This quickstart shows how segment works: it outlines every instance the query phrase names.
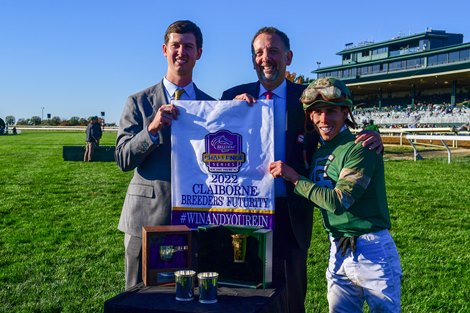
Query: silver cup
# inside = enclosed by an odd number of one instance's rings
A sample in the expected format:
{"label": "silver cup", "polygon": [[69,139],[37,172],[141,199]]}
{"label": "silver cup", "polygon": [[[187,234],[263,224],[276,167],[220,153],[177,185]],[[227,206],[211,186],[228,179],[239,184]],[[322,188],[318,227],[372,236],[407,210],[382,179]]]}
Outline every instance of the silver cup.
{"label": "silver cup", "polygon": [[175,277],[175,282],[176,300],[181,301],[189,301],[193,300],[194,296],[195,275],[195,271],[189,270],[181,270],[174,273]]}
{"label": "silver cup", "polygon": [[203,272],[198,274],[199,292],[199,302],[201,303],[208,304],[217,303],[217,291],[218,277],[218,273],[214,272]]}

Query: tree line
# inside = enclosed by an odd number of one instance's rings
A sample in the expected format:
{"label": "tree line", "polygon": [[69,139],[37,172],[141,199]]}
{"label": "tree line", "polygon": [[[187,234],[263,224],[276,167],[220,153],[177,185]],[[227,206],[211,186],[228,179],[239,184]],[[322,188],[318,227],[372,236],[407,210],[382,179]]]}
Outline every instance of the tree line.
{"label": "tree line", "polygon": [[[17,125],[40,126],[87,126],[91,118],[92,117],[86,118],[74,116],[69,119],[63,119],[57,116],[52,117],[47,119],[43,119],[38,116],[33,116],[30,118],[21,118],[17,120],[14,116],[10,115],[5,117],[5,123],[8,125]],[[103,121],[100,119],[100,123]]]}

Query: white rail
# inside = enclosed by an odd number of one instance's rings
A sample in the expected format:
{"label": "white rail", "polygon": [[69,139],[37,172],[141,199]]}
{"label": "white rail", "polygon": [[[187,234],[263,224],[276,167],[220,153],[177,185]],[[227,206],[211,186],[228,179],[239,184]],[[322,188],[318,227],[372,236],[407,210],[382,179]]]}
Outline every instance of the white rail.
{"label": "white rail", "polygon": [[[451,127],[442,127],[440,128],[381,128],[379,129],[381,136],[396,136],[400,138],[400,146],[404,145],[403,144],[403,140],[407,134],[412,134],[419,133],[428,135],[445,134],[455,134],[456,130]],[[470,136],[470,132],[466,131],[459,131],[458,133],[462,135],[465,134]],[[355,133],[362,131],[362,129],[351,129],[352,132]],[[456,143],[453,143],[453,147],[457,147]]]}
{"label": "white rail", "polygon": [[440,140],[443,146],[447,150],[448,156],[448,163],[451,164],[451,151],[445,141],[452,141],[453,143],[457,141],[470,141],[470,135],[420,135],[410,134],[405,137],[410,143],[413,148],[414,152],[414,160],[416,161],[419,155],[417,151],[416,145],[438,146],[436,145],[422,143],[418,143],[417,140]]}

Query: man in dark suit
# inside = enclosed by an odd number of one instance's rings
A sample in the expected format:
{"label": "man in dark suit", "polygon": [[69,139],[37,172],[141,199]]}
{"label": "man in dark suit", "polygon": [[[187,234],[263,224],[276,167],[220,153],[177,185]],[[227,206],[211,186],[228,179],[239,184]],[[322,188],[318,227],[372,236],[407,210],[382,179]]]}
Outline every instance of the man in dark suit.
{"label": "man in dark suit", "polygon": [[[273,27],[263,27],[254,35],[252,42],[252,60],[259,81],[233,87],[223,92],[221,100],[244,100],[251,104],[258,99],[272,99],[274,103],[274,116],[275,160],[282,160],[300,173],[306,174],[307,166],[318,143],[318,133],[304,133],[305,116],[300,99],[301,95],[306,86],[293,83],[285,79],[286,67],[291,64],[293,56],[288,35]],[[293,193],[293,185],[288,185],[281,179],[275,179],[275,220],[273,252],[273,284],[277,287],[286,286],[287,294],[288,312],[293,313],[305,312],[304,304],[307,286],[307,254],[312,234],[313,210],[309,210],[306,201]],[[370,148],[382,151],[382,146],[379,134],[368,134],[358,137],[358,140],[364,140],[364,144],[370,144]]]}
{"label": "man in dark suit", "polygon": [[[289,39],[284,33],[273,27],[266,27],[259,30],[255,35],[252,41],[252,59],[259,81],[234,87],[224,92],[222,96],[222,100],[236,99],[251,102],[256,98],[262,99],[271,98],[274,102],[274,121],[275,159],[281,158],[299,172],[306,173],[304,158],[304,122],[305,116],[299,99],[305,86],[293,83],[285,79],[286,67],[291,64],[293,53],[290,49]],[[304,312],[304,302],[307,285],[306,260],[312,231],[313,211],[308,209],[304,200],[294,194],[292,186],[287,185],[281,180],[275,180],[275,216],[273,270],[273,282],[276,287],[286,284],[288,305],[290,313]],[[307,145],[307,155],[311,155],[316,144]]]}
{"label": "man in dark suit", "polygon": [[100,123],[97,116],[92,116],[86,130],[86,146],[84,156],[84,162],[88,162],[92,161],[94,153],[95,148],[99,145],[99,142],[102,136],[102,132]]}
{"label": "man in dark suit", "polygon": [[169,102],[174,99],[189,100],[214,100],[210,96],[198,89],[192,81],[192,73],[197,60],[201,57],[203,40],[201,31],[197,25],[190,21],[177,21],[170,25],[165,34],[165,41],[162,48],[168,64],[167,72],[162,81],[155,85],[133,95],[128,98],[119,123],[119,129],[116,142],[116,152],[115,156],[118,166],[124,171],[134,170],[134,175],[129,185],[123,206],[118,228],[125,233],[124,243],[125,249],[125,268],[126,290],[142,281],[142,250],[141,239],[143,226],[166,225],[170,224],[171,211],[171,190],[170,186],[171,172],[171,123],[177,118],[178,112],[177,108]]}

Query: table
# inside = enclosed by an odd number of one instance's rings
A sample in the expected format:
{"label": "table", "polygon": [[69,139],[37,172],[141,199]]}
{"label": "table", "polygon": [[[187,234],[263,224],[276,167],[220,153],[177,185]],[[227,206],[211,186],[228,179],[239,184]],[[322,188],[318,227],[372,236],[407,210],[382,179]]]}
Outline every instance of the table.
{"label": "table", "polygon": [[194,300],[186,302],[177,301],[175,298],[175,286],[154,286],[146,287],[140,284],[131,289],[107,300],[104,305],[104,313],[137,312],[148,313],[152,312],[163,313],[161,312],[170,313],[174,312],[183,313],[214,313],[218,312],[229,313],[265,313],[286,312],[285,306],[287,302],[285,288],[271,289],[260,289],[240,288],[218,287],[218,302],[214,304],[201,304],[198,300],[198,290],[196,287]]}

